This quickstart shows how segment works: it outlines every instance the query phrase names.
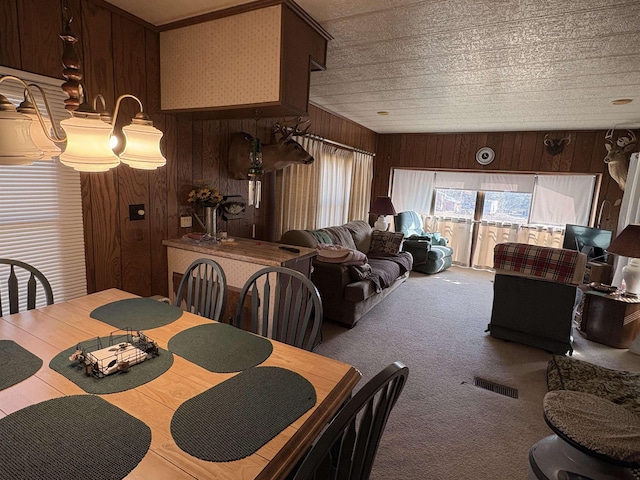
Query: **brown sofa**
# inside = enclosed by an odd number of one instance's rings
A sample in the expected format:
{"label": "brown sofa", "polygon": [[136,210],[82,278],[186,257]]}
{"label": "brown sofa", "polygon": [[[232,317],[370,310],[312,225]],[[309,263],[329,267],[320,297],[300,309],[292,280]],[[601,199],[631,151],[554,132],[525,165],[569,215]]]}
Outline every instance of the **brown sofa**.
{"label": "brown sofa", "polygon": [[377,232],[374,243],[378,250],[370,251],[374,234],[369,224],[363,221],[353,221],[340,226],[316,230],[290,230],[283,234],[280,243],[297,246],[316,248],[321,244],[339,245],[362,252],[367,255],[365,266],[336,263],[330,263],[321,260],[321,255],[313,260],[313,272],[311,278],[318,289],[322,299],[325,318],[341,323],[351,328],[364,315],[407,279],[412,266],[412,257],[408,252],[390,253],[379,252],[380,235],[397,236],[402,234],[394,234]]}

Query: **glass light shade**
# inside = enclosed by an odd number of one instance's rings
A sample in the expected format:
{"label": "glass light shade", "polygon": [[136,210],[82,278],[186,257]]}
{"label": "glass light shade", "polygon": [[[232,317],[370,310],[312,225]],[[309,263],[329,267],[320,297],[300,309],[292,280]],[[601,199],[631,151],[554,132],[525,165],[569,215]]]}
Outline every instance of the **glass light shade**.
{"label": "glass light shade", "polygon": [[39,159],[43,158],[44,152],[36,146],[31,138],[30,129],[32,121],[28,116],[20,113],[2,108],[0,111],[0,165],[28,165]]}
{"label": "glass light shade", "polygon": [[59,155],[60,160],[63,164],[73,168],[78,171],[89,172],[103,172],[119,165],[120,161],[110,148],[110,137],[113,130],[112,126],[100,120],[98,116],[73,116],[60,122],[67,135],[67,143],[65,151]]}
{"label": "glass light shade", "polygon": [[[30,127],[30,136],[37,148],[44,152],[43,158],[47,160],[56,158],[61,154],[61,149],[45,134],[36,114],[27,114],[32,120]],[[51,132],[52,128],[51,122],[47,118],[43,119],[48,132]]]}
{"label": "glass light shade", "polygon": [[138,123],[134,119],[134,123],[124,127],[122,129],[126,139],[124,151],[120,155],[120,160],[133,168],[148,170],[152,170],[165,165],[166,161],[160,150],[160,143],[163,133],[151,125]]}

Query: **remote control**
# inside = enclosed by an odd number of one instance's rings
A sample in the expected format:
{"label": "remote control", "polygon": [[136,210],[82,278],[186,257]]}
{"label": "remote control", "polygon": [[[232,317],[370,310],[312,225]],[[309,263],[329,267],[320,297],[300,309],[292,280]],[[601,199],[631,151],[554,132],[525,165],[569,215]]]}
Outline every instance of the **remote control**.
{"label": "remote control", "polygon": [[278,247],[283,250],[289,251],[295,253],[300,253],[300,249],[291,247],[283,246]]}

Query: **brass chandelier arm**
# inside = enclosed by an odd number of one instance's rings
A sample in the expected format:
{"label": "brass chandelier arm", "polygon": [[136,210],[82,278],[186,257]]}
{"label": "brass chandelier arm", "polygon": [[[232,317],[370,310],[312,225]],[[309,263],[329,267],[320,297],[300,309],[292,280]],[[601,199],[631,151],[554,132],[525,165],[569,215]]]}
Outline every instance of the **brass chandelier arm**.
{"label": "brass chandelier arm", "polygon": [[[66,135],[61,135],[55,125],[54,119],[49,102],[43,89],[36,84],[28,84],[23,80],[18,77],[11,75],[0,76],[0,84],[6,80],[12,80],[16,81],[22,85],[26,93],[25,98],[28,95],[40,124],[45,134],[51,141],[60,143],[66,141]],[[48,130],[44,119],[36,102],[32,89],[34,87],[39,91],[43,99],[48,116],[53,126],[52,130],[53,132],[53,136]]]}
{"label": "brass chandelier arm", "polygon": [[119,96],[117,100],[111,122],[111,126],[115,126],[121,103],[124,99],[129,98],[136,100],[140,108],[140,112],[134,118],[139,118],[144,120],[148,120],[148,115],[144,112],[144,108],[141,100],[137,97],[131,94],[124,94]]}

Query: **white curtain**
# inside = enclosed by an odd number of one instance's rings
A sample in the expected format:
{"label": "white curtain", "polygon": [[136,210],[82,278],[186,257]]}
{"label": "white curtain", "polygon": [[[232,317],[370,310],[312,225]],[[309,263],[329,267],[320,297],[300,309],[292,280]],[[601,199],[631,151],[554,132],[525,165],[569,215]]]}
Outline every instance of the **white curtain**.
{"label": "white curtain", "polygon": [[[627,225],[640,223],[640,178],[639,153],[634,153],[631,157],[628,172],[626,184],[621,206],[617,228],[618,235]],[[628,257],[615,256],[614,265],[614,270],[613,285],[620,286],[622,279],[622,269],[629,261]]]}
{"label": "white curtain", "polygon": [[322,154],[320,164],[320,183],[321,187],[319,199],[316,228],[322,228],[342,224],[348,222],[350,190],[352,179],[352,172],[353,152],[324,144],[322,148]]}
{"label": "white curtain", "polygon": [[431,209],[434,189],[435,171],[417,170],[395,169],[393,172],[393,178],[391,199],[396,212],[412,210],[420,213],[424,215],[431,213]]}
{"label": "white curtain", "polygon": [[472,266],[475,268],[484,268],[493,269],[493,258],[494,248],[498,243],[513,242],[518,242],[519,225],[502,222],[494,222],[482,221],[478,226],[476,246],[473,252]]}
{"label": "white curtain", "polygon": [[373,155],[358,151],[353,153],[353,170],[350,197],[348,221],[357,220],[368,220],[373,176]]}
{"label": "white curtain", "polygon": [[336,147],[317,139],[299,136],[298,141],[316,159],[311,165],[292,165],[276,173],[277,190],[277,237],[281,236],[285,231],[293,229],[314,229],[343,224],[351,220],[367,220],[371,193],[371,184],[373,176],[373,155]]}
{"label": "white curtain", "polygon": [[558,248],[562,248],[564,237],[564,228],[562,227],[545,226],[537,225],[525,225],[527,226],[522,226],[518,234],[517,242],[519,243]]}
{"label": "white curtain", "polygon": [[319,169],[319,159],[322,153],[322,142],[306,137],[295,138],[316,161],[308,165],[294,164],[276,172],[276,189],[278,197],[277,208],[277,234],[279,238],[285,231],[293,229],[314,229],[316,222],[320,184]]}
{"label": "white curtain", "polygon": [[434,217],[432,231],[438,232],[449,241],[448,246],[453,248],[452,262],[457,265],[466,266],[470,266],[471,254],[473,223],[472,219],[441,217]]}

